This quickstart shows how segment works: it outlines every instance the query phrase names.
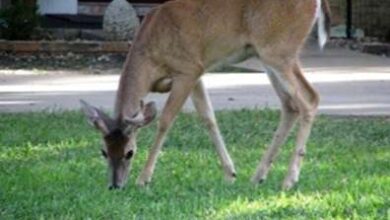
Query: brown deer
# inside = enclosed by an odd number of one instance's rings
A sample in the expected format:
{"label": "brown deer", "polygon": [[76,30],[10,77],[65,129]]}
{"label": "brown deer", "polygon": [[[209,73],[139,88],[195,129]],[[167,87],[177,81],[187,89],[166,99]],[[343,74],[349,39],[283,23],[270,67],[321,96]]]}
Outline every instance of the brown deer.
{"label": "brown deer", "polygon": [[305,146],[316,114],[319,98],[316,92],[304,77],[298,61],[298,53],[313,27],[317,22],[320,46],[324,47],[329,29],[330,12],[327,0],[174,0],[157,7],[146,16],[137,34],[126,59],[120,79],[113,119],[100,110],[82,101],[82,107],[89,120],[103,135],[104,145],[102,153],[108,162],[110,173],[110,189],[123,187],[130,169],[131,162],[136,152],[136,136],[138,128],[148,125],[156,116],[156,108],[153,102],[144,105],[142,100],[150,92],[171,92],[160,117],[156,137],[149,154],[145,167],[137,180],[137,184],[143,186],[150,182],[153,174],[158,156],[171,125],[190,93],[196,109],[205,125],[216,148],[227,180],[232,182],[236,176],[236,172],[219,130],[209,97],[201,80],[202,74],[220,60],[248,47],[253,48],[266,67],[269,78],[281,101],[281,119],[270,146],[262,158],[252,179],[253,183],[259,183],[266,179],[270,167],[280,147],[284,142],[295,122],[299,120],[299,128],[296,140],[296,149],[292,157],[288,172],[282,187],[289,190],[298,180],[301,164],[305,151]]}

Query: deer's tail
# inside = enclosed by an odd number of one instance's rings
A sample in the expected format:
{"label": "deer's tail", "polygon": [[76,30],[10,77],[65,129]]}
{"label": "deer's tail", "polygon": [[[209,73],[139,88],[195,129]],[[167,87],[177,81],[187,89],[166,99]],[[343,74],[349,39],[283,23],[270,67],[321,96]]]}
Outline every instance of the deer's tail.
{"label": "deer's tail", "polygon": [[318,38],[320,47],[323,48],[325,45],[328,39],[330,34],[331,24],[331,13],[329,4],[328,0],[317,0],[318,5],[317,8],[317,18]]}

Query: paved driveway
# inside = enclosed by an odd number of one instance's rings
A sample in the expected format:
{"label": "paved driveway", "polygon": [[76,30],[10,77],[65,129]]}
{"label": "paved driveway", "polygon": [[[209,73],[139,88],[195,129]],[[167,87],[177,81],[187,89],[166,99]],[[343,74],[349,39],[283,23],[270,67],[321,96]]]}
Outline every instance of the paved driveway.
{"label": "paved driveway", "polygon": [[[386,58],[362,54],[346,50],[331,48],[322,53],[311,47],[303,52],[303,64],[306,75],[321,95],[320,113],[336,115],[390,115],[390,59]],[[78,99],[84,99],[95,105],[112,110],[119,74],[97,75],[87,75],[79,72],[63,71],[51,71],[44,74],[38,74],[33,71],[12,71],[0,70],[0,112],[20,112],[44,110],[75,109],[79,108]],[[267,77],[262,71],[262,67],[259,61],[255,59],[251,59],[236,66],[258,70],[260,73],[229,73],[207,74],[203,77],[209,90],[215,109],[265,108],[264,107],[276,108],[279,104]],[[152,94],[146,99],[155,100],[161,108],[166,98],[165,95]],[[187,102],[184,110],[193,110],[191,103]],[[112,70],[117,73],[121,70]]]}

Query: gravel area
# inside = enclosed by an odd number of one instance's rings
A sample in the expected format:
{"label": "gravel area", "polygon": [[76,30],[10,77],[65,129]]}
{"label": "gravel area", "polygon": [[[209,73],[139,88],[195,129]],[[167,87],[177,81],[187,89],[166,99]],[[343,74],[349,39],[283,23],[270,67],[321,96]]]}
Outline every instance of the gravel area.
{"label": "gravel area", "polygon": [[125,60],[126,54],[106,54],[102,55],[92,54],[76,54],[69,52],[66,54],[11,54],[3,52],[4,53],[0,53],[0,69],[5,70],[31,69],[44,70],[56,70],[60,69],[71,70],[88,70],[92,73],[100,73],[101,71],[121,68]]}

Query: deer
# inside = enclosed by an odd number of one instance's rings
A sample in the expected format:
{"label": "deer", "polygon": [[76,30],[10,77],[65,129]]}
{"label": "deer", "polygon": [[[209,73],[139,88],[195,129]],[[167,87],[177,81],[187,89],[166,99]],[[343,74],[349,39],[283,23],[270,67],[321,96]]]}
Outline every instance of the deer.
{"label": "deer", "polygon": [[330,20],[330,10],[327,0],[172,0],[158,6],[145,16],[130,48],[123,66],[116,97],[113,118],[100,109],[81,100],[81,106],[89,122],[101,133],[104,145],[101,151],[109,166],[109,189],[121,189],[126,184],[137,149],[136,136],[139,129],[148,125],[156,118],[157,108],[154,102],[144,103],[145,97],[150,93],[170,93],[160,115],[154,141],[150,149],[145,166],[137,179],[136,184],[142,187],[150,183],[164,142],[171,127],[187,98],[190,97],[216,149],[225,178],[229,182],[236,180],[236,171],[231,157],[228,152],[221,134],[211,102],[201,76],[210,68],[245,48],[252,48],[266,68],[266,72],[281,104],[280,121],[270,144],[261,159],[251,180],[255,184],[259,184],[266,180],[272,164],[294,125],[298,123],[296,143],[287,174],[282,184],[283,189],[291,189],[298,181],[303,158],[306,152],[306,146],[317,111],[319,103],[319,95],[305,78],[299,60],[299,53],[311,31],[317,26],[319,46],[323,48],[329,36]]}

